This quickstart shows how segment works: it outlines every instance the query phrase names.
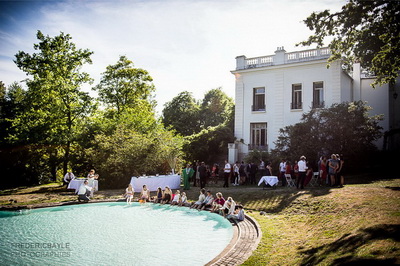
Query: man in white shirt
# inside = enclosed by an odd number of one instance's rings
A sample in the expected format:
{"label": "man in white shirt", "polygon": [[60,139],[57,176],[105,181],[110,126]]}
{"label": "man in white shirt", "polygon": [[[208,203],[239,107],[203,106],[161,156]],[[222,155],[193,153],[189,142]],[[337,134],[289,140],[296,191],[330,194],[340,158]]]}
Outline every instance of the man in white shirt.
{"label": "man in white shirt", "polygon": [[229,161],[225,160],[224,173],[224,183],[223,187],[229,187],[229,179],[231,171],[231,165],[227,162]]}
{"label": "man in white shirt", "polygon": [[69,182],[70,184],[71,180],[75,179],[75,178],[74,174],[70,171],[69,171],[65,174],[64,178],[64,182],[68,184]]}
{"label": "man in white shirt", "polygon": [[286,179],[285,175],[286,169],[286,160],[284,159],[283,158],[280,164],[279,163],[280,174],[280,178],[282,181],[282,186],[286,186]]}
{"label": "man in white shirt", "polygon": [[304,187],[304,185],[306,174],[306,170],[309,168],[306,165],[306,158],[305,156],[301,156],[299,161],[298,164],[298,168],[299,176],[297,184],[297,188],[299,188],[299,184],[301,189],[305,188]]}
{"label": "man in white shirt", "polygon": [[261,173],[261,177],[266,175],[266,171],[264,170],[266,170],[265,166],[265,162],[261,159],[260,158],[260,163],[258,168]]}
{"label": "man in white shirt", "polygon": [[93,188],[88,185],[88,181],[86,179],[81,185],[79,188],[78,193],[78,201],[80,202],[82,200],[86,202],[88,202],[90,200],[89,196],[92,189]]}

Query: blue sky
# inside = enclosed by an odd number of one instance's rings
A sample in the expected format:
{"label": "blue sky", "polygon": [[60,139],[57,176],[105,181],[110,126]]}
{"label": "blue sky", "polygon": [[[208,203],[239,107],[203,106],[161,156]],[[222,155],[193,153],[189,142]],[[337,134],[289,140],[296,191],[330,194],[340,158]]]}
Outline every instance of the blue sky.
{"label": "blue sky", "polygon": [[[235,80],[230,71],[235,69],[235,57],[239,55],[253,57],[273,54],[277,47],[284,46],[286,51],[293,51],[305,49],[294,45],[307,38],[310,33],[302,21],[312,12],[326,9],[339,10],[345,1],[321,0],[283,0],[279,1],[267,0],[195,0],[160,0],[138,1],[109,0],[13,1],[0,0],[0,79],[8,86],[14,81],[21,81],[27,76],[13,64],[14,56],[19,50],[34,53],[33,44],[37,43],[36,32],[40,29],[45,35],[55,36],[62,32],[70,34],[78,48],[93,50],[93,64],[84,66],[83,70],[89,73],[95,80],[94,86],[99,82],[102,73],[108,65],[116,63],[120,55],[125,55],[134,62],[136,67],[146,69],[153,78],[156,89],[155,98],[158,103],[157,111],[161,111],[165,102],[169,101],[180,92],[186,90],[192,92],[195,98],[201,99],[206,91],[220,86],[229,96],[234,97]],[[90,91],[91,86],[87,85],[84,90]]]}

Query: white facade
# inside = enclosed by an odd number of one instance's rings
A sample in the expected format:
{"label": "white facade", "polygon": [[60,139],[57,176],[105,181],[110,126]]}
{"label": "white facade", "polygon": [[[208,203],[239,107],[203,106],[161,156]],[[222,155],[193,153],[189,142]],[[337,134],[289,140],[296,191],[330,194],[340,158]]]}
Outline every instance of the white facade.
{"label": "white facade", "polygon": [[309,112],[311,108],[328,107],[335,103],[358,100],[367,101],[369,105],[373,107],[373,114],[384,114],[386,119],[381,124],[385,130],[389,130],[390,126],[388,121],[389,113],[388,103],[390,99],[388,86],[374,89],[369,86],[373,79],[362,78],[359,65],[355,65],[354,72],[352,77],[342,70],[340,62],[333,63],[327,69],[327,61],[331,52],[326,48],[287,53],[282,47],[278,47],[274,55],[252,58],[241,56],[236,57],[236,70],[231,71],[235,76],[236,81],[235,92],[235,136],[238,141],[237,145],[239,160],[252,149],[267,150],[273,149],[281,128],[300,122],[303,113]]}

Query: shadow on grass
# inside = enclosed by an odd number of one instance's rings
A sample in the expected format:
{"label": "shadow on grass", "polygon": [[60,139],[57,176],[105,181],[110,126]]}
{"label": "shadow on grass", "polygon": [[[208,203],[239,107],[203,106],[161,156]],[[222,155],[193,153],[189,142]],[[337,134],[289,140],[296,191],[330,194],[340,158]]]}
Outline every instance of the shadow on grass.
{"label": "shadow on grass", "polygon": [[393,187],[387,186],[384,188],[390,189],[395,191],[399,191],[400,189],[400,187]]}
{"label": "shadow on grass", "polygon": [[[317,187],[307,188],[300,190],[294,188],[290,188],[285,187],[281,188],[275,188],[250,192],[242,191],[231,191],[230,194],[236,201],[244,205],[247,210],[258,211],[264,211],[268,213],[279,213],[283,211],[289,207],[295,202],[299,204],[303,204],[301,201],[297,202],[297,199],[305,195],[311,195],[311,197],[316,197],[326,195],[330,193],[332,188],[326,187]],[[300,205],[299,208],[303,208]]]}
{"label": "shadow on grass", "polygon": [[[392,249],[393,253],[392,257],[385,251],[385,259],[359,257],[355,255],[357,250],[368,244],[371,244],[373,241],[389,239],[398,242],[400,241],[400,225],[382,224],[360,230],[355,235],[345,234],[339,239],[331,243],[307,250],[301,251],[301,255],[305,256],[300,265],[315,265],[323,263],[324,259],[330,256],[340,257],[333,261],[333,265],[392,265],[396,264],[396,258],[398,255],[399,249]],[[381,252],[377,251],[370,254],[373,254],[379,256]]]}
{"label": "shadow on grass", "polygon": [[45,193],[60,193],[60,194],[72,191],[74,190],[67,190],[65,186],[61,185],[59,186],[45,187],[45,186],[33,191],[31,191],[24,193],[20,193],[23,194],[28,194]]}
{"label": "shadow on grass", "polygon": [[[37,186],[37,188],[33,187],[22,187],[1,191],[0,195],[14,195],[18,194],[20,195],[29,194],[44,193],[42,194],[49,193],[61,193],[59,194],[71,192],[74,190],[67,190],[65,186],[66,185],[58,185],[56,186]],[[25,193],[24,190],[28,190]]]}

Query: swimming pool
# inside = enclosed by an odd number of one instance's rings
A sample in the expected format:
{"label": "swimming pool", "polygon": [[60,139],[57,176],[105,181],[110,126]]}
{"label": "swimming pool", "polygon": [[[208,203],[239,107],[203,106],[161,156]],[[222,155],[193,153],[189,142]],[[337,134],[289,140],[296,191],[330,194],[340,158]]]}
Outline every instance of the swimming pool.
{"label": "swimming pool", "polygon": [[9,212],[0,211],[0,265],[76,265],[80,264],[93,265],[204,265],[218,255],[229,243],[233,235],[233,230],[230,222],[217,214],[181,207],[166,205],[133,203],[129,205],[121,202],[111,202],[107,203],[94,203]]}

